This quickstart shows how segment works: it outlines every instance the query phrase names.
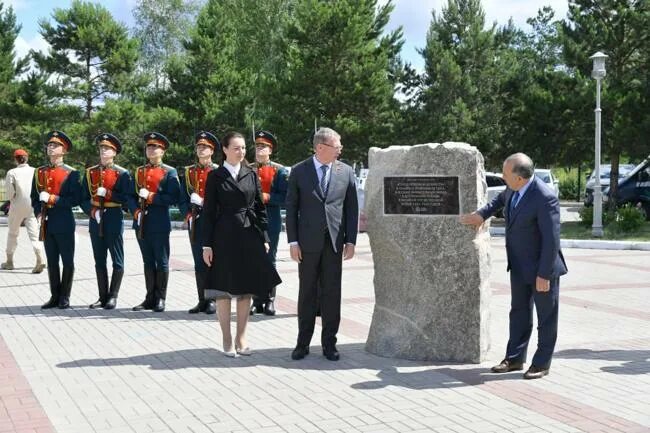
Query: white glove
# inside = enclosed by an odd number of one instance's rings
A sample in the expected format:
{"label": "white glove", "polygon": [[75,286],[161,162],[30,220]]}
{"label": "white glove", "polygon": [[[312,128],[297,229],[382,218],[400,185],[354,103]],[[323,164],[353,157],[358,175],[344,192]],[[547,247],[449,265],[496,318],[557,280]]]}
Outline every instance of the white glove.
{"label": "white glove", "polygon": [[191,230],[193,222],[193,218],[191,217],[189,218],[188,219],[188,229],[190,229]]}
{"label": "white glove", "polygon": [[192,193],[190,197],[190,199],[191,203],[196,205],[201,206],[203,205],[204,199],[200,197],[200,195],[196,193]]}
{"label": "white glove", "polygon": [[48,202],[50,198],[50,194],[48,192],[44,191],[41,191],[39,195],[39,200],[43,202]]}
{"label": "white glove", "polygon": [[139,226],[141,225],[142,217],[142,212],[141,211],[138,215],[137,220],[138,227]]}
{"label": "white glove", "polygon": [[139,191],[139,197],[144,198],[142,199],[147,199],[149,196],[150,192],[145,188],[141,188]]}
{"label": "white glove", "polygon": [[101,214],[100,210],[95,210],[94,215],[94,217],[97,223],[99,224],[101,219]]}
{"label": "white glove", "polygon": [[106,188],[102,187],[98,187],[96,193],[96,195],[100,197],[105,197],[107,193],[107,192]]}

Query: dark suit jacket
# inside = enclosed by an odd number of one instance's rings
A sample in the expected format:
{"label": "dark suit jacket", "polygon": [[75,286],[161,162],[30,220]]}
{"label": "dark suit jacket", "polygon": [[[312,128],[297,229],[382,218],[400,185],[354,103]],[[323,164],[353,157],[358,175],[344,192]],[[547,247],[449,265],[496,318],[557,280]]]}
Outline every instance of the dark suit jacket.
{"label": "dark suit jacket", "polygon": [[326,198],[321,193],[318,178],[312,157],[292,167],[290,175],[286,201],[286,223],[288,242],[298,242],[302,251],[307,252],[318,252],[322,250],[325,238],[324,234],[328,230],[334,251],[341,251],[344,243],[356,244],[358,225],[358,205],[354,172],[351,167],[337,160],[333,164]]}
{"label": "dark suit jacket", "polygon": [[528,284],[534,284],[537,276],[550,280],[558,277],[567,273],[567,267],[560,248],[560,214],[559,201],[552,191],[539,179],[535,178],[515,209],[510,212],[510,204],[514,191],[507,189],[494,198],[492,202],[477,211],[485,220],[503,208],[506,222],[506,247],[508,263],[508,270]]}

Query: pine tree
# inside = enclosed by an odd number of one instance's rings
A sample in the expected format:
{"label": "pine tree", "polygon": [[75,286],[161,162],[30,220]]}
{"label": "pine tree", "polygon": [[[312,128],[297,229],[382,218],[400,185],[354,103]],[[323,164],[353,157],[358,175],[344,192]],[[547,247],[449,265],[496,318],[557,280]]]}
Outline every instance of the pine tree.
{"label": "pine tree", "polygon": [[136,40],[129,37],[127,28],[115,20],[106,8],[98,4],[74,0],[69,9],[55,9],[52,15],[53,23],[43,19],[39,22],[41,35],[51,46],[49,53],[32,52],[33,56],[39,68],[56,79],[60,97],[77,101],[82,100],[85,118],[89,120],[98,103],[112,94],[117,94],[141,83],[133,75],[138,53]]}
{"label": "pine tree", "polygon": [[[567,64],[586,77],[590,75],[593,63],[588,57],[600,50],[609,56],[606,63],[607,75],[603,81],[602,105],[602,135],[603,153],[609,156],[611,163],[610,198],[610,209],[615,209],[619,162],[621,156],[646,157],[650,146],[650,109],[649,76],[650,59],[650,2],[643,0],[571,0],[569,7],[568,19],[563,22],[563,33],[564,53]],[[592,99],[591,107],[595,105],[595,82],[591,79]]]}
{"label": "pine tree", "polygon": [[399,64],[398,54],[402,44],[401,28],[385,36],[384,31],[393,7],[391,1],[379,7],[376,0],[344,0],[334,1],[298,0],[288,34],[290,45],[287,78],[275,94],[276,108],[271,122],[283,133],[282,140],[284,144],[283,157],[290,162],[311,154],[310,138],[315,124],[332,127],[340,132],[345,149],[342,158],[351,161],[366,161],[368,147],[390,144],[393,134],[397,104],[393,96],[397,81],[395,69]]}

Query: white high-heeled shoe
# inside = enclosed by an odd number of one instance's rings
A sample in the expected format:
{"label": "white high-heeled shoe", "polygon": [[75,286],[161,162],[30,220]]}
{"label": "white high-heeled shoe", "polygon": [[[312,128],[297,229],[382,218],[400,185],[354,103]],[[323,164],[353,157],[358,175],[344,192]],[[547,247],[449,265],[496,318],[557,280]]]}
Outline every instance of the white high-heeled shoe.
{"label": "white high-heeled shoe", "polygon": [[251,348],[249,347],[245,347],[247,348],[237,348],[236,351],[237,354],[243,356],[249,356],[253,354],[253,352]]}

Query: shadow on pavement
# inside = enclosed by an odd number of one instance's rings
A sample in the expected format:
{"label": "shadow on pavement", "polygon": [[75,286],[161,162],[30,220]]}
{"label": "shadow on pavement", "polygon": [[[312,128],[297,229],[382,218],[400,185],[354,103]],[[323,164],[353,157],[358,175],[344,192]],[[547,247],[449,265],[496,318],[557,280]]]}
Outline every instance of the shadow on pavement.
{"label": "shadow on pavement", "polygon": [[568,359],[582,359],[587,360],[592,359],[597,360],[616,361],[623,362],[623,365],[605,366],[600,368],[601,371],[615,374],[628,375],[641,375],[650,373],[650,350],[608,350],[596,351],[589,349],[570,349],[555,353],[553,357]]}
{"label": "shadow on pavement", "polygon": [[[149,310],[137,312],[132,311],[130,307],[121,307],[118,302],[118,308],[113,310],[95,309],[89,309],[87,305],[74,305],[69,309],[60,310],[56,308],[52,309],[42,310],[39,305],[30,305],[15,307],[0,307],[0,315],[17,316],[34,316],[94,319],[100,319],[104,320],[111,319],[149,320],[168,321],[186,320],[201,321],[217,321],[216,313],[209,315],[204,313],[190,314],[185,310],[167,310],[161,313],[155,313]],[[278,313],[274,316],[256,315],[249,317],[249,322],[255,322],[285,318],[296,317],[296,314],[285,313],[287,314]],[[236,316],[234,311],[232,314],[233,321]],[[188,304],[187,309],[194,306]]]}
{"label": "shadow on pavement", "polygon": [[510,380],[522,380],[523,371],[514,372],[503,374],[498,374],[490,373],[488,367],[465,368],[455,368],[447,366],[423,371],[411,372],[400,372],[394,367],[383,368],[377,375],[379,380],[363,382],[353,385],[352,388],[361,390],[378,389],[390,386],[397,386],[417,390],[440,388],[449,388],[480,385],[488,382]]}
{"label": "shadow on pavement", "polygon": [[[292,347],[258,350],[250,356],[240,356],[236,358],[228,358],[221,351],[214,348],[187,349],[127,357],[111,358],[82,359],[56,364],[57,368],[85,368],[90,367],[103,368],[117,366],[144,366],[154,370],[176,370],[190,368],[206,369],[235,368],[247,368],[257,366],[277,367],[290,370],[312,370],[325,371],[348,370],[378,370],[377,380],[362,382],[351,385],[352,389],[365,390],[379,389],[389,386],[395,386],[413,389],[429,389],[471,386],[499,380],[521,380],[522,371],[499,375],[489,374],[489,368],[459,364],[457,368],[448,364],[430,363],[379,357],[365,351],[362,343],[338,345],[342,360],[335,362],[328,361],[321,355],[321,348],[317,345],[312,345],[310,354],[303,360],[295,361],[290,358]],[[397,368],[418,368],[434,366],[424,371],[400,372]]]}

